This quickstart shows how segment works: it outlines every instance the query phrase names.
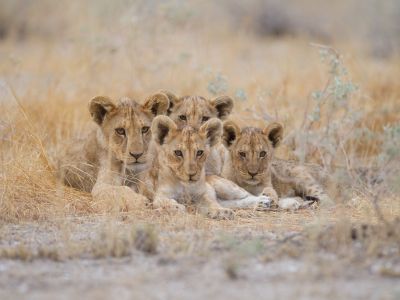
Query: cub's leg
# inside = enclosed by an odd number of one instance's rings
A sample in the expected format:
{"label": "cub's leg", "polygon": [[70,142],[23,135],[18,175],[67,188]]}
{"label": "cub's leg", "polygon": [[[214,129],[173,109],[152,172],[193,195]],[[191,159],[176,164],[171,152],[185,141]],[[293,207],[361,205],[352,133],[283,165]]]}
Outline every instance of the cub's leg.
{"label": "cub's leg", "polygon": [[154,197],[153,202],[153,208],[158,209],[162,209],[173,213],[176,212],[185,212],[186,210],[185,206],[179,203],[174,199],[173,200],[174,195],[174,191],[169,187],[165,186],[160,186],[157,190]]}
{"label": "cub's leg", "polygon": [[293,176],[296,180],[293,188],[294,188],[296,195],[302,197],[307,203],[311,204],[315,202],[322,206],[332,206],[335,204],[326,193],[319,183],[311,176],[305,167],[299,166],[293,169]]}
{"label": "cub's leg", "polygon": [[208,176],[207,177],[207,183],[209,183],[214,189],[216,193],[217,198],[221,200],[243,199],[244,198],[250,195],[249,194],[248,192],[231,181],[229,180],[216,175],[210,175]]}
{"label": "cub's leg", "polygon": [[121,185],[121,180],[118,173],[114,173],[104,168],[99,171],[96,183],[91,192],[94,202],[95,209],[102,211],[127,211],[137,209],[145,206],[148,201],[146,197],[137,193],[129,187]]}
{"label": "cub's leg", "polygon": [[252,195],[248,192],[233,182],[227,179],[215,175],[207,176],[207,183],[210,184],[215,191],[220,204],[224,207],[235,208],[253,208],[255,207],[266,208],[270,206],[271,201],[268,196],[263,195],[257,196]]}
{"label": "cub's leg", "polygon": [[[315,203],[316,203],[322,206],[330,206],[335,204],[326,193],[324,189],[316,179],[310,174],[309,167],[301,165],[296,165],[292,162],[277,160],[272,168],[273,174],[273,183],[274,187],[281,191],[278,193],[282,196],[287,194],[288,187],[292,192],[293,190],[295,196],[301,197],[303,201],[302,207]],[[319,173],[314,170],[315,174]],[[321,178],[325,180],[327,178]]]}
{"label": "cub's leg", "polygon": [[137,193],[127,186],[117,186],[103,183],[101,184],[96,184],[92,191],[92,194],[94,202],[94,208],[102,212],[119,211],[130,211],[141,208],[145,207],[146,203],[148,202],[147,198],[142,195]]}
{"label": "cub's leg", "polygon": [[215,191],[211,185],[206,184],[206,191],[199,198],[196,203],[196,207],[198,208],[199,212],[213,219],[219,219],[217,220],[226,219],[234,219],[234,213],[231,209],[222,207],[217,200]]}

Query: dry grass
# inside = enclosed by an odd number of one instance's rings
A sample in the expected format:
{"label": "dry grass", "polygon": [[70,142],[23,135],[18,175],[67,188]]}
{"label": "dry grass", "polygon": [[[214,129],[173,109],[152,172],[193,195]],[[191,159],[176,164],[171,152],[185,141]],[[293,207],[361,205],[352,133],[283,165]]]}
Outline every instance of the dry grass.
{"label": "dry grass", "polygon": [[[17,66],[8,61],[2,64],[1,72],[7,75],[2,83],[2,92],[4,100],[1,104],[1,190],[0,218],[6,221],[14,221],[45,218],[54,215],[69,213],[88,213],[92,211],[88,195],[64,188],[56,181],[55,172],[58,155],[74,135],[82,135],[90,123],[87,108],[87,100],[100,93],[116,96],[130,94],[141,100],[146,94],[161,89],[169,89],[179,94],[187,93],[208,95],[207,86],[211,75],[205,73],[208,65],[215,70],[222,70],[228,79],[229,87],[226,93],[235,95],[236,86],[246,91],[248,101],[236,101],[235,118],[239,115],[246,122],[259,123],[266,115],[284,121],[288,135],[299,127],[304,115],[302,109],[308,105],[310,92],[321,87],[326,77],[317,53],[303,40],[261,41],[238,35],[233,39],[222,39],[217,35],[215,43],[207,42],[200,54],[189,37],[181,37],[189,44],[184,50],[193,53],[189,61],[154,70],[150,67],[157,64],[149,51],[143,52],[141,61],[149,62],[146,69],[139,71],[133,66],[127,69],[126,61],[132,54],[118,53],[102,57],[100,66],[91,62],[98,54],[92,51],[93,57],[81,53],[89,50],[76,45],[70,49],[67,58],[60,60],[58,54],[59,48],[47,53],[50,46],[31,42],[26,45],[15,45],[1,44],[2,52],[19,55],[22,59]],[[355,54],[346,56],[345,60],[355,81],[360,84],[360,91],[354,98],[353,105],[363,110],[365,115],[359,126],[368,126],[372,131],[381,132],[383,124],[398,122],[398,100],[400,96],[400,87],[395,79],[400,75],[395,67],[399,62],[394,57],[392,61],[372,61],[356,50],[343,48],[342,52]],[[376,152],[376,140],[366,143],[358,142],[358,151],[362,157],[369,157]],[[281,156],[291,156],[290,151],[283,146]],[[246,53],[245,66],[237,59]],[[137,80],[141,83],[138,89],[131,87]],[[173,58],[166,52],[163,58],[167,61]],[[167,43],[162,36],[157,44]],[[47,52],[46,59],[43,63],[43,52]],[[27,77],[22,83],[20,74]],[[39,48],[31,52],[30,47]],[[51,83],[43,87],[46,80]],[[211,61],[218,57],[218,62]]]}

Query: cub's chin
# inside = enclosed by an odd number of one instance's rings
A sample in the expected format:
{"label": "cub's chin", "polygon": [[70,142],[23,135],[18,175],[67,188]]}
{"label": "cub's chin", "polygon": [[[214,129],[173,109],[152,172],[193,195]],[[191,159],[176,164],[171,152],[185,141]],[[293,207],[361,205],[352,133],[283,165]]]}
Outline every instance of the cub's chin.
{"label": "cub's chin", "polygon": [[246,184],[255,186],[256,185],[257,185],[261,182],[257,179],[253,179],[255,178],[251,179],[246,179],[245,182]]}
{"label": "cub's chin", "polygon": [[136,173],[142,172],[147,169],[147,165],[148,164],[139,162],[135,162],[126,165],[126,168]]}

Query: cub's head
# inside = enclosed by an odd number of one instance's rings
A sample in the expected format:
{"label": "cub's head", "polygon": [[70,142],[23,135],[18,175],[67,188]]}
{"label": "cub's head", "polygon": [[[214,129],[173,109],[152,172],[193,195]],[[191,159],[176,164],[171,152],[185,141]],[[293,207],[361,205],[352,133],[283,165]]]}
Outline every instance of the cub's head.
{"label": "cub's head", "polygon": [[143,104],[139,104],[135,101],[125,97],[116,103],[109,98],[101,96],[96,97],[89,102],[89,110],[94,121],[99,125],[101,134],[100,141],[106,149],[110,151],[113,158],[126,164],[128,168],[135,170],[140,170],[144,165],[148,148],[148,144],[151,138],[150,128],[153,118],[160,114],[165,114],[169,106],[169,101],[167,96],[162,93],[158,93],[147,98]]}
{"label": "cub's head", "polygon": [[274,122],[262,129],[253,127],[247,127],[240,129],[233,121],[228,121],[224,123],[222,141],[229,151],[233,170],[237,179],[245,184],[252,185],[260,184],[265,176],[270,172],[270,167],[273,156],[274,150],[279,144],[282,138],[283,128],[281,124]]}
{"label": "cub's head", "polygon": [[230,114],[233,108],[233,100],[227,96],[221,96],[211,100],[198,96],[186,96],[178,98],[178,97],[167,91],[162,91],[169,96],[170,105],[168,112],[169,117],[177,124],[178,128],[182,128],[185,126],[190,126],[195,128],[199,128],[203,124],[212,118],[217,118],[224,121]]}
{"label": "cub's head", "polygon": [[180,130],[173,120],[166,116],[158,116],[153,120],[152,129],[153,140],[159,147],[158,157],[161,167],[169,168],[181,182],[193,183],[198,181],[204,174],[204,167],[206,159],[209,154],[211,147],[218,143],[222,134],[222,124],[220,120],[213,118],[204,123],[199,129],[195,129],[189,125]]}

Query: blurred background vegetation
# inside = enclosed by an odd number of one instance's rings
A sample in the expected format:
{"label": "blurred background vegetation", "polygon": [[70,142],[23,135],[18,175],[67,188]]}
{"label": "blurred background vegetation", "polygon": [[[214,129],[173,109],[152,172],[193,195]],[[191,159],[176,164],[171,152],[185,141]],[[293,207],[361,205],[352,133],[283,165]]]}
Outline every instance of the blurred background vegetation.
{"label": "blurred background vegetation", "polygon": [[118,0],[114,1],[98,0],[77,1],[25,0],[2,0],[0,14],[0,38],[13,37],[20,41],[33,38],[61,41],[71,40],[112,44],[116,47],[126,36],[126,32],[134,29],[141,30],[148,34],[153,35],[158,33],[171,34],[184,31],[199,35],[206,35],[211,32],[216,33],[232,33],[243,32],[263,38],[281,38],[287,36],[304,36],[329,43],[336,41],[362,42],[368,45],[371,54],[382,58],[394,53],[400,44],[400,2],[396,0],[338,0],[330,1],[308,0],[257,0],[241,1],[237,0],[203,1],[195,0],[191,1],[175,0],[170,1],[152,0],[148,1],[134,0]]}

